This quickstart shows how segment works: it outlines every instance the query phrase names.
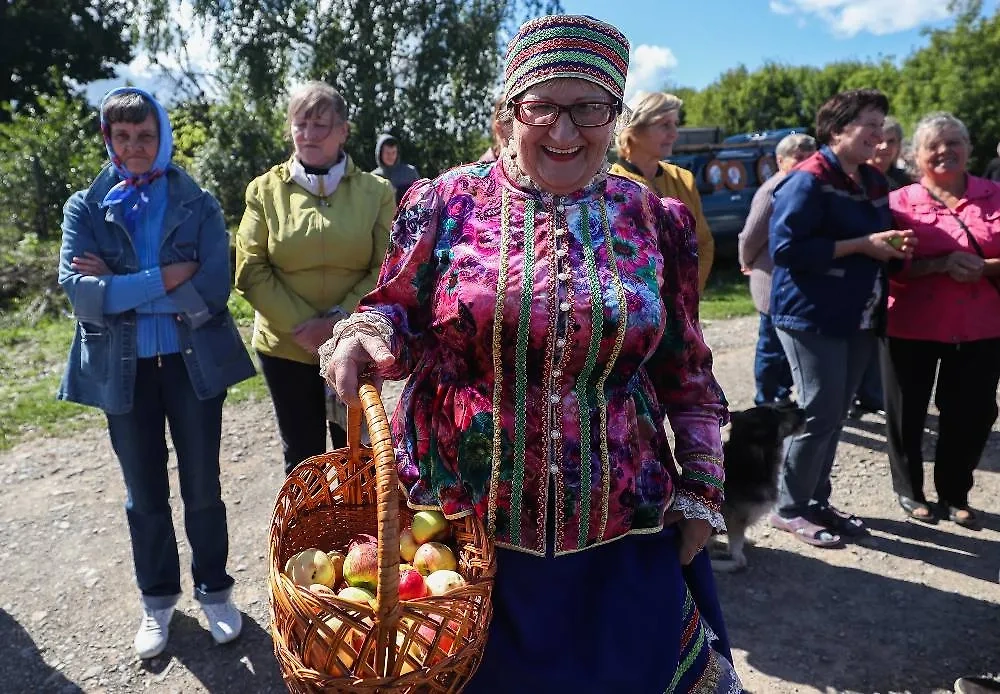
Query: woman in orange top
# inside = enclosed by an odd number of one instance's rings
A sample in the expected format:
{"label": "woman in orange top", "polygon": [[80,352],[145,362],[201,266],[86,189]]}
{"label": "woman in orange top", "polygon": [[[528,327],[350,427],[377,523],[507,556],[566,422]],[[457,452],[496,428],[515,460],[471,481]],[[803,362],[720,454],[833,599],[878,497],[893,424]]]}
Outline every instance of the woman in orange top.
{"label": "woman in orange top", "polygon": [[714,241],[702,210],[701,201],[692,172],[662,160],[671,155],[677,138],[682,100],[674,95],[656,92],[642,97],[635,105],[631,115],[617,139],[619,158],[609,172],[644,183],[663,197],[675,198],[684,203],[694,217],[698,249],[699,291],[703,292],[710,272],[714,256]]}

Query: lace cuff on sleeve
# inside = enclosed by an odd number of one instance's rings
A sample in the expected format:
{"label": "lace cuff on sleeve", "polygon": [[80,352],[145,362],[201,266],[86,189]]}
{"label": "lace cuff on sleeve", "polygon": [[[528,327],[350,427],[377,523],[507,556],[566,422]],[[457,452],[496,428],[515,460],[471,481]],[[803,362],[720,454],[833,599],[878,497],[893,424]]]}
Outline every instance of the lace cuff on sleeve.
{"label": "lace cuff on sleeve", "polygon": [[356,312],[336,323],[333,329],[331,338],[321,345],[318,350],[320,361],[320,374],[326,377],[333,354],[341,339],[361,333],[368,334],[381,340],[389,350],[394,332],[392,324],[387,318],[377,311],[366,311],[360,313]]}
{"label": "lace cuff on sleeve", "polygon": [[708,521],[717,532],[722,532],[726,530],[726,526],[722,514],[718,511],[714,510],[704,503],[689,495],[681,493],[677,493],[670,510],[680,511],[685,519],[698,519]]}

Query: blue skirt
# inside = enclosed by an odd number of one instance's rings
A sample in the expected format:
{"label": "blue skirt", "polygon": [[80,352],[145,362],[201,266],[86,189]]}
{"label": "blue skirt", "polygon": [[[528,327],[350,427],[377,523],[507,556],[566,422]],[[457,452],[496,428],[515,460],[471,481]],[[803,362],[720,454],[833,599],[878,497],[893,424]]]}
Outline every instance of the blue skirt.
{"label": "blue skirt", "polygon": [[691,692],[719,655],[731,662],[730,648],[707,552],[701,551],[689,567],[681,567],[678,556],[678,530],[672,526],[656,534],[628,536],[603,546],[556,558],[544,557],[498,548],[496,581],[493,593],[494,615],[482,663],[465,694],[509,694],[520,691],[546,692],[654,694]]}

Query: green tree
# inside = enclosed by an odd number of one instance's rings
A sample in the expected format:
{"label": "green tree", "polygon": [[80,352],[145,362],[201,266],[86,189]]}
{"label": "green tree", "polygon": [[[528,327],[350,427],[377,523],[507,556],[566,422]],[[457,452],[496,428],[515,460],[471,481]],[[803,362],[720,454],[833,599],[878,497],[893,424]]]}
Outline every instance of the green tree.
{"label": "green tree", "polygon": [[225,101],[210,106],[207,113],[197,116],[198,107],[189,106],[174,111],[172,117],[177,143],[175,161],[189,170],[193,177],[220,201],[229,227],[239,223],[245,207],[244,196],[248,182],[289,156],[289,145],[283,136],[284,124],[283,113],[276,108],[268,108],[266,104],[251,105],[238,90],[234,90]]}
{"label": "green tree", "polygon": [[15,230],[17,238],[32,233],[41,241],[60,238],[61,207],[73,192],[87,187],[108,160],[100,133],[96,110],[79,97],[68,98],[39,96],[36,102],[13,114],[10,122],[0,123],[0,229]]}
{"label": "green tree", "polygon": [[900,83],[900,73],[889,57],[875,62],[849,61],[828,64],[822,68],[767,63],[751,73],[743,64],[727,71],[706,88],[686,98],[687,123],[693,125],[719,125],[728,133],[744,132],[796,126],[813,127],[818,108],[835,93],[848,89],[866,87],[879,88],[891,97]]}
{"label": "green tree", "polygon": [[915,52],[903,64],[899,87],[894,101],[905,123],[911,127],[922,116],[931,111],[947,110],[963,120],[969,130],[973,146],[973,158],[970,169],[978,172],[995,153],[997,142],[1000,138],[1000,111],[997,107],[997,96],[1000,92],[1000,73],[997,69],[997,57],[1000,53],[1000,9],[989,16],[981,16],[981,2],[962,4],[956,25],[952,28],[928,32],[930,40],[929,45]]}
{"label": "green tree", "polygon": [[10,120],[10,110],[4,111],[5,106],[20,110],[38,103],[41,96],[67,95],[71,92],[73,83],[82,83],[113,76],[113,64],[131,60],[130,26],[132,5],[124,0],[61,0],[57,2],[42,2],[38,0],[1,0],[0,8],[0,121]]}
{"label": "green tree", "polygon": [[[273,110],[291,82],[321,78],[338,88],[348,101],[352,130],[347,149],[362,168],[374,168],[374,145],[379,132],[390,131],[401,141],[403,157],[427,176],[478,156],[497,86],[502,46],[513,27],[527,16],[560,9],[558,0],[332,0],[320,4],[310,0],[229,0],[192,0],[195,13],[215,27],[214,36],[228,80],[244,89],[246,105],[253,110]],[[166,9],[175,0],[146,0],[144,6],[150,29],[145,41],[160,48],[176,42]]]}

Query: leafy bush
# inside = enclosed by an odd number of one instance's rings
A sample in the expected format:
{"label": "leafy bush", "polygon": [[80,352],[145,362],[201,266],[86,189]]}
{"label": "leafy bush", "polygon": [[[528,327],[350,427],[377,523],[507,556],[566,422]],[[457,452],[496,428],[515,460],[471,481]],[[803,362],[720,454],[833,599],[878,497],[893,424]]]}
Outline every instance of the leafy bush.
{"label": "leafy bush", "polygon": [[0,228],[15,233],[14,241],[31,232],[41,241],[59,238],[63,204],[73,192],[87,187],[106,162],[106,152],[100,135],[96,110],[80,98],[59,98],[41,96],[37,105],[27,106],[23,111],[12,114],[10,122],[0,122]]}
{"label": "leafy bush", "polygon": [[283,138],[283,114],[278,108],[260,104],[254,106],[235,91],[228,100],[210,107],[206,127],[206,137],[202,143],[196,144],[192,134],[189,153],[191,163],[189,171],[198,182],[216,196],[222,207],[229,227],[239,223],[245,207],[244,196],[247,184],[252,180],[289,156],[290,146]]}

